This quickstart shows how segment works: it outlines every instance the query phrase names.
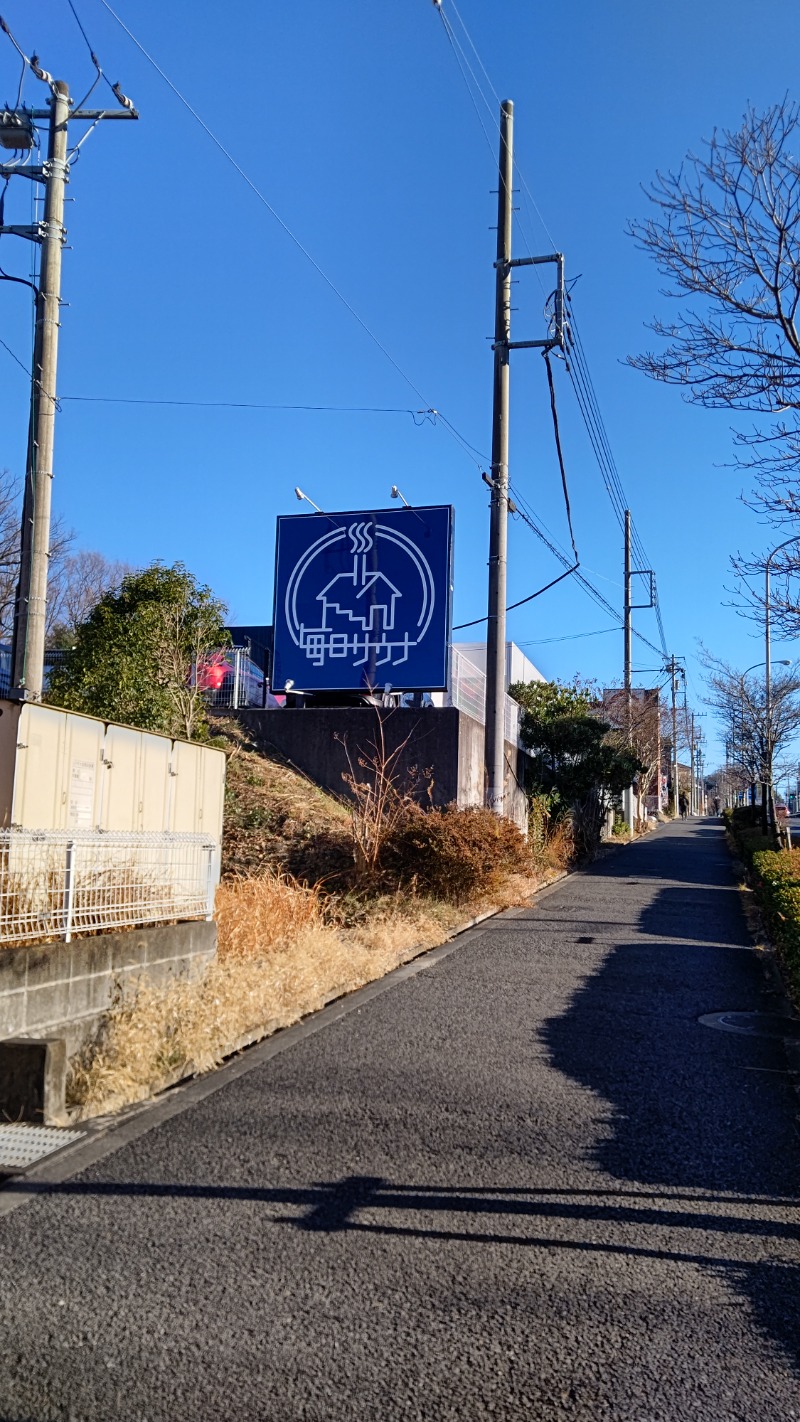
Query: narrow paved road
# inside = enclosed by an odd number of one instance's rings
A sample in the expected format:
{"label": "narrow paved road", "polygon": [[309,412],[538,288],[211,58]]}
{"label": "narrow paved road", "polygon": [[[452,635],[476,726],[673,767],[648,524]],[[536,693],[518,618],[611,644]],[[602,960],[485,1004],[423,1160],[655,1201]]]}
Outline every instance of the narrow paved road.
{"label": "narrow paved road", "polygon": [[66,1181],[0,1218],[0,1416],[7,1421],[204,1422],[498,1419],[658,1422],[777,1422],[800,1416],[800,1274],[797,1107],[779,1042],[708,1029],[697,1018],[718,1010],[774,1007],[763,959],[750,948],[720,829],[703,823],[672,826],[561,884],[529,908],[490,922],[441,958],[223,1086]]}

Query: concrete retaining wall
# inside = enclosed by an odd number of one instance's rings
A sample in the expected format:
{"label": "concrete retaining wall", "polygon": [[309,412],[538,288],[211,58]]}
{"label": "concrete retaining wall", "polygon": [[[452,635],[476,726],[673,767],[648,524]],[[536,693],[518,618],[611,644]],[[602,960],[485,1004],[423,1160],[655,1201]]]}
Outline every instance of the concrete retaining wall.
{"label": "concrete retaining wall", "polygon": [[117,995],[130,996],[140,981],[157,987],[177,978],[197,977],[216,952],[216,923],[199,921],[78,938],[70,942],[0,948],[0,1038],[57,1038],[65,1041],[67,1058],[77,1052],[92,1036]]}
{"label": "concrete retaining wall", "polygon": [[[380,715],[388,754],[406,742],[395,766],[398,785],[404,789],[414,786],[414,771],[423,776],[419,796],[428,803],[424,771],[432,771],[432,804],[442,807],[455,802],[461,807],[484,804],[484,726],[454,707],[406,708],[379,711],[370,707],[313,708],[276,710],[248,708],[235,712],[259,748],[292,764],[325,790],[339,797],[348,797],[348,788],[341,775],[348,770],[344,739],[360,777],[367,774],[357,763],[358,752],[371,754],[370,743],[376,740]],[[522,829],[527,832],[527,802],[518,782],[523,779],[525,755],[519,748],[506,742],[507,777],[506,790],[509,812]]]}

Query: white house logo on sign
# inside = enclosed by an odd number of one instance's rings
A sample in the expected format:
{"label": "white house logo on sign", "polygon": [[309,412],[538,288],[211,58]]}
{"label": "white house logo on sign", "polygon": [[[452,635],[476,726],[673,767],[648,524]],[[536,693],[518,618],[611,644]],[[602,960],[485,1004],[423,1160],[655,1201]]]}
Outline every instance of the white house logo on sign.
{"label": "white house logo on sign", "polygon": [[[352,668],[400,666],[408,660],[410,651],[418,647],[430,628],[436,601],[435,584],[430,564],[418,546],[393,526],[359,519],[344,527],[336,527],[320,537],[303,552],[291,572],[287,582],[284,603],[286,625],[294,643],[313,666],[324,667],[329,661],[346,660]],[[331,576],[331,564],[340,566]]]}

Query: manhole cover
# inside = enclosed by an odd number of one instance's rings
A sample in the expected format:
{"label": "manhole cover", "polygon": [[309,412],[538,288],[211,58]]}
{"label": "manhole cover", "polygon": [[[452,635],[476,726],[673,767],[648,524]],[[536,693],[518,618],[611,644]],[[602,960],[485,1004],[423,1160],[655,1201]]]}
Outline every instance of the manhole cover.
{"label": "manhole cover", "polygon": [[699,1019],[700,1024],[720,1030],[753,1036],[794,1040],[800,1040],[800,1021],[778,1014],[753,1011],[728,1011],[703,1015]]}
{"label": "manhole cover", "polygon": [[68,1144],[81,1139],[83,1133],[75,1130],[24,1124],[0,1124],[0,1170],[21,1170]]}

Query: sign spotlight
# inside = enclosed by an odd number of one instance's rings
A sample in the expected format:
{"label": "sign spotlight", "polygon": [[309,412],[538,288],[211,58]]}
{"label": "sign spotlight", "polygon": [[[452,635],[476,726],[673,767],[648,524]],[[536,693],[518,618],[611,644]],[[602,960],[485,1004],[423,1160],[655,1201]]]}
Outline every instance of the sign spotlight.
{"label": "sign spotlight", "polygon": [[298,501],[305,501],[309,503],[316,512],[321,513],[323,512],[315,502],[297,486],[293,490]]}

